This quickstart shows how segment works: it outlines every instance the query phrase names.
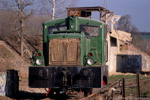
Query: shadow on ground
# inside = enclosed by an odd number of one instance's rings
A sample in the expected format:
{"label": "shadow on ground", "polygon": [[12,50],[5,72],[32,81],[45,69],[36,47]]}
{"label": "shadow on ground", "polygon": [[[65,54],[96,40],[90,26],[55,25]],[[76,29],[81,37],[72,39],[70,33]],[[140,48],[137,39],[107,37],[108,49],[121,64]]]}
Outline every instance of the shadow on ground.
{"label": "shadow on ground", "polygon": [[66,95],[65,94],[53,95],[52,96],[50,95],[47,97],[45,93],[33,93],[25,91],[19,91],[17,95],[13,97],[9,97],[16,100],[42,100],[40,99],[47,100],[51,100],[49,99],[56,100],[67,100],[69,97]]}
{"label": "shadow on ground", "polygon": [[17,100],[29,99],[30,100],[30,99],[34,100],[38,100],[47,98],[45,93],[33,93],[25,91],[19,91],[17,95],[14,97],[13,98]]}

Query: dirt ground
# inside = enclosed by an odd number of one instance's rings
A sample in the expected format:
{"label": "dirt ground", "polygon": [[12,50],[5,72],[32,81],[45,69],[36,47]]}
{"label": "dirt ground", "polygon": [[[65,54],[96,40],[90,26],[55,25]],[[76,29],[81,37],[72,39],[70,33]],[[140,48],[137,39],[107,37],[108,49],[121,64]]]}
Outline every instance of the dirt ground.
{"label": "dirt ground", "polygon": [[19,84],[19,92],[16,97],[12,98],[10,97],[6,97],[0,96],[0,100],[50,100],[50,98],[46,97],[46,91],[43,89],[41,89],[37,88],[39,89],[35,88],[29,88],[28,83],[28,79],[20,79]]}
{"label": "dirt ground", "polygon": [[[54,100],[54,99],[55,98],[55,100],[77,100],[79,100],[74,98],[81,96],[82,98],[83,94],[82,92],[77,93],[72,95],[72,94],[67,97],[68,96],[63,95],[59,95],[58,97],[51,98],[51,99],[48,97],[46,97],[46,93],[45,89],[33,88],[29,88],[28,83],[28,79],[20,79],[19,84],[19,92],[15,98],[3,97],[0,96],[0,100],[15,100],[13,99],[22,100]],[[132,97],[133,98],[137,98],[137,92],[136,79],[136,75],[117,75],[109,77],[109,84],[115,82],[116,82],[116,80],[124,78],[125,80],[125,89],[126,93],[125,91],[126,98]],[[150,85],[149,86],[150,79],[150,75],[141,75],[140,73],[140,94],[141,98],[147,98],[143,100],[150,100],[150,89],[149,91]],[[114,96],[112,97],[117,98],[122,97],[120,93],[121,93],[121,92],[114,91]],[[93,89],[93,92],[99,91],[100,90]],[[118,89],[119,91],[122,89],[118,87],[119,88],[115,88]]]}
{"label": "dirt ground", "polygon": [[67,100],[65,99],[70,100],[78,100],[76,99],[71,99],[74,98],[77,94],[78,96],[76,97],[83,97],[83,94],[81,93],[77,93],[73,95],[72,95],[69,97],[63,94],[58,95],[60,96],[56,95],[58,96],[54,95],[53,97],[47,97],[46,95],[47,91],[46,93],[45,89],[41,88],[30,88],[28,85],[28,79],[20,79],[19,84],[19,92],[16,97],[10,98],[12,97],[8,97],[0,96],[0,100]]}

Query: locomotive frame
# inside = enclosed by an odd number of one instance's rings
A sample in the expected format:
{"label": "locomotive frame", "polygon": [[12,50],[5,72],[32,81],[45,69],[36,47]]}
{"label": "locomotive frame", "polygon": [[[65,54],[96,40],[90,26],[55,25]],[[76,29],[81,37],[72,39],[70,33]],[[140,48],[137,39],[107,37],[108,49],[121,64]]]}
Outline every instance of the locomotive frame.
{"label": "locomotive frame", "polygon": [[107,26],[104,22],[87,18],[80,17],[72,15],[65,18],[57,19],[48,21],[43,23],[43,52],[38,51],[34,56],[32,62],[32,66],[29,67],[29,86],[33,88],[50,88],[54,90],[70,89],[81,89],[85,90],[95,88],[100,88],[107,84],[108,78],[108,66],[106,66],[107,56],[107,42],[106,40]]}

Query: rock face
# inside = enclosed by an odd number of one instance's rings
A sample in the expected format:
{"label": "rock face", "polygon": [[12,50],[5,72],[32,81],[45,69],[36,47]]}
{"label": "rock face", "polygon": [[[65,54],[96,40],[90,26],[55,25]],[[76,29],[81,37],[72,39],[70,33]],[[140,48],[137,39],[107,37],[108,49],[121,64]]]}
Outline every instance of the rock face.
{"label": "rock face", "polygon": [[0,59],[1,63],[0,68],[0,72],[5,71],[10,69],[14,69],[19,71],[19,76],[22,77],[28,77],[28,70],[29,64],[27,62],[26,63],[22,57],[19,57],[21,56],[8,45],[3,41],[0,41]]}

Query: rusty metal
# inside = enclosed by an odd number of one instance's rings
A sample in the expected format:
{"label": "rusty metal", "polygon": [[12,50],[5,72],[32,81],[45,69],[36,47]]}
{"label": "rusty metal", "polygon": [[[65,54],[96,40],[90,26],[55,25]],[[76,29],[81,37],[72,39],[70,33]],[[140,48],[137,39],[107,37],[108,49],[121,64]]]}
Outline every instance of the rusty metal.
{"label": "rusty metal", "polygon": [[110,11],[103,7],[98,6],[96,7],[79,7],[67,8],[68,14],[68,16],[72,16],[72,15],[80,17],[87,17],[91,18],[92,11],[93,12],[95,12],[96,11],[100,13],[100,19],[98,19],[104,22],[106,22],[106,21],[110,15],[113,15],[113,12]]}
{"label": "rusty metal", "polygon": [[50,52],[49,50],[50,54],[48,55],[50,56],[49,63],[50,61],[50,65],[80,65],[80,47],[81,49],[80,44],[80,39],[54,39],[50,40],[49,46],[50,50],[49,48]]}

